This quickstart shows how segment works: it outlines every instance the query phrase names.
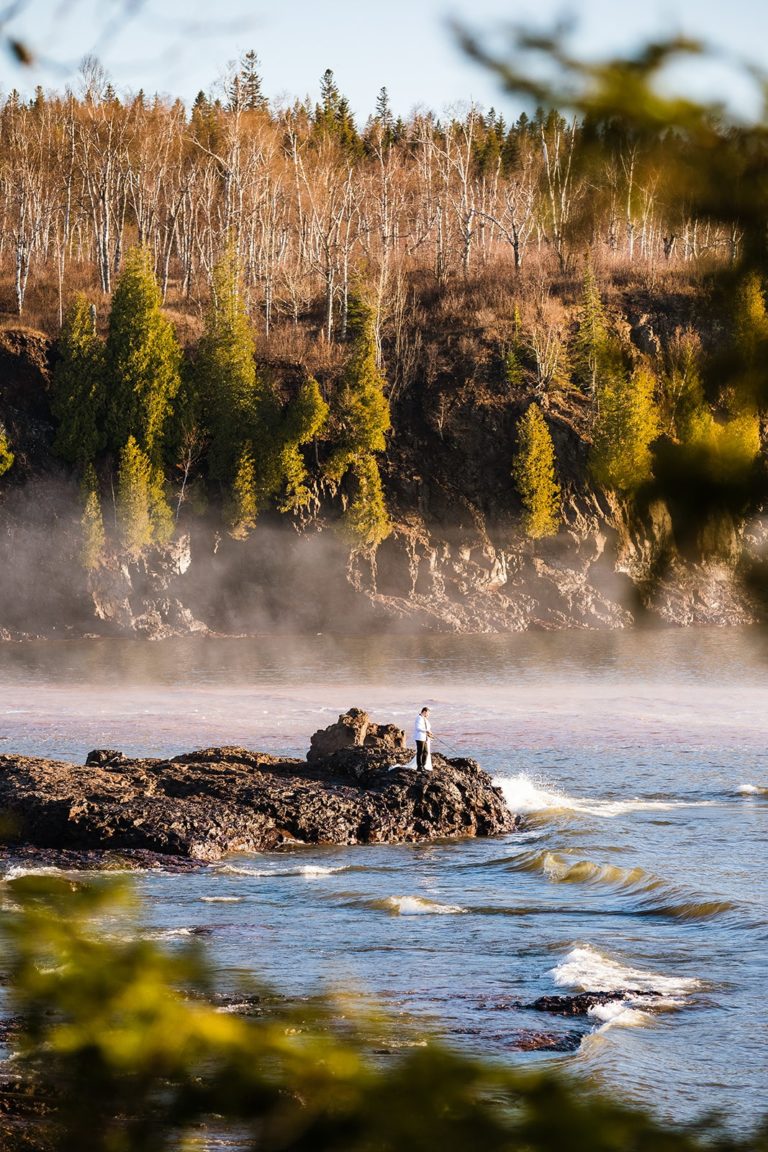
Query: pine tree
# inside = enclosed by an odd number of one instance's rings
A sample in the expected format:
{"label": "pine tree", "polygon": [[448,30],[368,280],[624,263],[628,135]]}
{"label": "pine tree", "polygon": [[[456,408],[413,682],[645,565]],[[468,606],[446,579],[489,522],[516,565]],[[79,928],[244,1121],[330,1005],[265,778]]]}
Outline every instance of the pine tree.
{"label": "pine tree", "polygon": [[112,299],[106,348],[106,371],[109,384],[108,431],[111,447],[117,451],[132,436],[152,461],[158,461],[162,452],[164,435],[174,400],[181,383],[181,352],[172,324],[162,315],[160,291],[153,272],[149,251],[134,248],[128,255]]}
{"label": "pine tree", "polygon": [[214,269],[211,300],[206,316],[204,334],[199,345],[195,372],[197,388],[210,434],[209,468],[211,476],[226,487],[232,484],[239,464],[244,442],[252,437],[258,397],[258,386],[255,362],[255,343],[249,318],[246,310],[237,260],[233,249],[229,248]]}
{"label": "pine tree", "polygon": [[[375,454],[386,448],[385,437],[391,426],[389,402],[384,394],[386,381],[377,364],[373,309],[359,292],[350,294],[348,326],[352,349],[336,405],[337,443],[326,466],[326,476],[332,484],[338,486],[350,470],[355,494],[347,511],[346,522],[353,534],[365,544],[373,542],[375,537],[382,539],[389,533],[389,523]],[[365,511],[366,500],[372,502],[369,511]]]}
{"label": "pine tree", "polygon": [[669,364],[662,383],[662,391],[664,414],[664,429],[680,443],[691,439],[691,430],[699,415],[706,407],[706,403],[701,373],[701,342],[696,333],[689,329],[681,331],[676,329],[668,350]]}
{"label": "pine tree", "polygon": [[15,459],[15,454],[11,451],[10,442],[7,433],[1,422],[0,425],[0,478],[12,467]]}
{"label": "pine tree", "polygon": [[134,437],[130,436],[121,452],[118,473],[116,506],[118,535],[121,547],[131,558],[136,558],[152,543],[153,534],[150,509],[152,480],[152,466],[148,457],[138,445]]}
{"label": "pine tree", "polygon": [[658,434],[659,424],[658,412],[654,397],[655,385],[654,377],[646,367],[640,366],[631,376],[618,368],[604,373],[599,377],[596,396],[597,405],[590,462],[590,470],[596,482],[606,488],[626,492],[634,491],[650,478],[652,471],[651,443]]}
{"label": "pine tree", "polygon": [[255,469],[252,445],[248,442],[242,448],[237,465],[228,512],[228,517],[231,536],[240,539],[245,538],[255,526],[258,513],[258,502],[256,492]]}
{"label": "pine tree", "polygon": [[513,466],[512,473],[525,510],[524,527],[527,535],[534,539],[557,534],[561,519],[560,488],[556,479],[555,456],[553,443],[540,407],[532,402],[520,422],[518,430],[518,454]]}
{"label": "pine tree", "polygon": [[589,394],[594,396],[601,367],[607,367],[611,356],[610,340],[608,325],[594,272],[589,261],[585,269],[581,303],[577,316],[578,330],[573,344],[572,359],[575,380]]}
{"label": "pine tree", "polygon": [[58,344],[59,357],[54,370],[51,406],[58,423],[53,450],[66,461],[82,469],[93,462],[98,452],[105,448],[104,425],[105,395],[105,361],[104,344],[95,331],[92,307],[84,294],[77,294],[67,311]]}
{"label": "pine tree", "polygon": [[364,455],[383,451],[386,446],[386,434],[391,428],[390,406],[384,392],[386,381],[377,364],[373,309],[359,292],[350,293],[348,317],[348,331],[352,349],[338,398],[335,413],[339,431],[337,447],[332,454],[326,469],[329,480],[338,484],[350,466]]}
{"label": "pine tree", "polygon": [[345,152],[352,154],[360,153],[360,141],[349,106],[348,100],[340,92],[331,69],[326,69],[321,80],[320,102],[315,108],[313,120],[315,132],[320,135],[330,136],[338,140]]}
{"label": "pine tree", "polygon": [[162,468],[156,465],[151,468],[148,485],[149,513],[152,537],[152,541],[161,545],[169,542],[173,537],[175,525],[173,513],[166,495],[166,482]]}
{"label": "pine tree", "polygon": [[84,507],[80,522],[82,535],[81,556],[83,567],[88,571],[96,570],[103,561],[105,549],[105,534],[97,478],[93,466],[89,464],[85,470],[82,486],[84,501]]}
{"label": "pine tree", "polygon": [[734,296],[732,329],[734,344],[746,367],[751,368],[764,359],[768,345],[768,317],[762,280],[756,272],[749,272],[738,286]]}
{"label": "pine tree", "polygon": [[352,466],[353,485],[353,495],[346,512],[345,523],[355,542],[367,548],[375,548],[392,532],[392,526],[384,496],[379,469],[373,456],[367,454]]}
{"label": "pine tree", "polygon": [[282,421],[282,444],[280,454],[280,482],[283,487],[283,494],[277,509],[282,512],[297,513],[307,508],[313,497],[307,485],[307,469],[300,451],[301,447],[317,437],[325,425],[329,414],[329,408],[322,396],[316,380],[310,377],[301,386],[295,400],[289,403]]}
{"label": "pine tree", "polygon": [[267,108],[268,102],[262,91],[262,79],[259,71],[260,65],[259,57],[254,50],[249,50],[242,56],[239,76],[240,80],[240,96],[242,109],[249,111],[259,111]]}

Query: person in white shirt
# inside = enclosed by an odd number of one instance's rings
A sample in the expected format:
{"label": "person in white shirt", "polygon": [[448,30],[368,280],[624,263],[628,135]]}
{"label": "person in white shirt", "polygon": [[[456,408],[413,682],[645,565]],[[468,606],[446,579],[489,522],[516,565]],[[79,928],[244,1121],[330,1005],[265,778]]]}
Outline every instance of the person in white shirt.
{"label": "person in white shirt", "polygon": [[429,720],[429,707],[423,707],[416,719],[414,729],[414,735],[417,752],[417,769],[423,770],[427,769],[430,756],[430,740],[433,735]]}

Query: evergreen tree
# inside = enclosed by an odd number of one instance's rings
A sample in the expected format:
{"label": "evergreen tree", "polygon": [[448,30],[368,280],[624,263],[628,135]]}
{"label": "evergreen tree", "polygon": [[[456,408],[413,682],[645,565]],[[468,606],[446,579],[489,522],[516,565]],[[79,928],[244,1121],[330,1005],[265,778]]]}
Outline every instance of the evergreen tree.
{"label": "evergreen tree", "polygon": [[658,434],[659,426],[658,410],[654,399],[655,379],[646,366],[640,366],[630,375],[618,368],[603,373],[597,381],[597,408],[593,433],[593,444],[590,459],[590,470],[596,482],[606,488],[626,492],[633,492],[651,477],[652,468],[651,443]]}
{"label": "evergreen tree", "polygon": [[756,272],[752,271],[747,274],[738,285],[734,298],[732,330],[734,343],[747,368],[753,368],[764,359],[768,345],[768,313],[762,280]]}
{"label": "evergreen tree", "polygon": [[383,86],[379,91],[376,101],[374,120],[388,128],[392,127],[394,120],[387,88]]}
{"label": "evergreen tree", "polygon": [[240,96],[242,109],[249,111],[260,111],[267,108],[268,102],[262,91],[262,79],[259,71],[260,67],[259,57],[254,50],[249,50],[242,56],[239,76],[240,82]]}
{"label": "evergreen tree", "polygon": [[347,509],[345,519],[347,528],[351,533],[354,541],[368,548],[375,548],[391,533],[392,527],[384,496],[379,469],[373,455],[365,455],[352,466],[353,488],[352,498]]}
{"label": "evergreen tree", "polygon": [[99,567],[103,561],[105,548],[105,534],[97,478],[93,467],[90,463],[85,470],[82,487],[84,506],[81,518],[81,531],[82,535],[81,556],[83,567],[89,572]]}
{"label": "evergreen tree", "polygon": [[1,422],[0,425],[0,478],[13,466],[15,458],[14,454],[11,450],[10,443],[7,433]]}
{"label": "evergreen tree", "polygon": [[95,331],[93,310],[84,294],[77,294],[67,311],[59,340],[59,357],[54,370],[51,406],[58,423],[53,450],[66,461],[82,469],[94,460],[98,452],[104,448],[105,370],[104,344]]}
{"label": "evergreen tree", "polygon": [[226,487],[232,484],[240,461],[244,442],[252,437],[258,393],[254,339],[243,296],[240,274],[234,250],[229,248],[214,269],[211,300],[206,317],[204,334],[199,344],[195,375],[204,416],[210,432],[209,470],[212,477]]}
{"label": "evergreen tree", "polygon": [[514,311],[511,342],[503,353],[503,367],[504,377],[510,388],[514,389],[522,385],[525,379],[524,359],[525,355],[525,346],[523,340],[522,320],[520,314],[519,308],[516,304]]}
{"label": "evergreen tree", "polygon": [[236,538],[244,539],[255,526],[258,513],[258,502],[256,491],[255,469],[252,445],[248,441],[242,448],[237,464],[228,511],[228,517],[231,535]]}
{"label": "evergreen tree", "polygon": [[577,316],[578,328],[573,347],[572,358],[575,379],[587,393],[594,396],[600,369],[607,366],[611,353],[608,325],[594,272],[588,261],[585,269],[581,303]]}
{"label": "evergreen tree", "polygon": [[391,429],[390,407],[384,392],[386,381],[377,364],[373,309],[358,291],[350,294],[348,316],[348,332],[352,348],[337,401],[336,418],[339,429],[337,446],[331,456],[326,469],[328,477],[333,483],[339,483],[350,466],[364,455],[383,451],[386,446],[385,434]]}
{"label": "evergreen tree", "polygon": [[290,402],[283,417],[280,456],[280,484],[284,491],[277,508],[282,512],[296,513],[306,509],[313,497],[307,485],[307,470],[300,449],[316,437],[325,426],[329,413],[329,408],[322,396],[316,380],[310,377],[301,386],[295,400]]}
{"label": "evergreen tree", "polygon": [[512,472],[525,511],[524,526],[527,535],[534,539],[557,534],[561,518],[560,489],[556,479],[555,456],[553,443],[540,407],[533,402],[528,408],[518,427],[518,454],[513,466]]}
{"label": "evergreen tree", "polygon": [[162,452],[164,435],[174,400],[181,384],[181,352],[172,324],[162,315],[160,291],[153,272],[149,251],[134,248],[128,255],[112,299],[106,348],[106,371],[109,384],[108,431],[110,445],[117,451],[132,436],[152,461],[158,461]]}
{"label": "evergreen tree", "polygon": [[166,483],[163,471],[160,466],[156,465],[151,468],[148,484],[149,513],[152,537],[152,541],[158,544],[166,544],[173,538],[175,524],[172,510],[166,495]]}
{"label": "evergreen tree", "polygon": [[[391,426],[389,402],[384,394],[386,381],[377,364],[373,309],[359,292],[350,294],[348,326],[352,349],[336,404],[337,443],[326,466],[326,477],[337,487],[351,470],[355,494],[347,512],[347,524],[353,534],[365,544],[384,538],[390,530],[375,454],[386,448],[385,437]],[[370,509],[365,510],[366,502],[370,502]]]}
{"label": "evergreen tree", "polygon": [[313,119],[316,133],[337,139],[346,153],[355,154],[360,152],[360,141],[349,106],[348,100],[339,92],[332,69],[326,69],[321,80],[320,103],[316,106]]}
{"label": "evergreen tree", "polygon": [[686,442],[691,438],[693,425],[699,415],[706,407],[706,403],[701,373],[701,345],[698,336],[691,330],[677,330],[670,344],[668,354],[669,364],[662,383],[663,413],[663,426],[670,436],[680,442]]}
{"label": "evergreen tree", "polygon": [[134,437],[130,436],[121,452],[118,472],[116,509],[117,515],[118,538],[123,551],[133,558],[137,558],[145,548],[151,544],[153,535],[151,516],[152,465],[148,457],[138,445]]}

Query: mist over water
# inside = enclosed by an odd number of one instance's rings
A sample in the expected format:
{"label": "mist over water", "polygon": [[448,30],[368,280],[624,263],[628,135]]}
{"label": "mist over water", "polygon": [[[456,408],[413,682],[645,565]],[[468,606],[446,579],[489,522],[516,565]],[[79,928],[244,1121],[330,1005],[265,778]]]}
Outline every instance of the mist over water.
{"label": "mist over water", "polygon": [[[514,1061],[555,1061],[682,1121],[722,1107],[737,1126],[748,1127],[761,1114],[768,1053],[768,1017],[764,997],[768,912],[765,881],[768,804],[765,734],[768,634],[757,630],[606,634],[563,633],[480,637],[283,637],[219,640],[45,642],[0,646],[0,750],[81,760],[93,746],[157,757],[221,743],[304,755],[311,733],[353,705],[410,730],[415,712],[428,703],[447,752],[473,755],[496,776],[512,807],[526,815],[526,832],[508,838],[438,844],[310,849],[229,860],[193,875],[142,874],[138,883],[148,898],[148,929],[170,944],[192,931],[205,933],[224,991],[236,991],[240,974],[254,972],[290,995],[307,995],[321,987],[352,989],[377,998],[402,1026],[402,1043],[421,1042],[430,1031],[474,1052]],[[595,1008],[587,1020],[562,1020],[516,1007],[546,994],[630,988],[630,997]],[[578,1050],[566,1055],[519,1053],[518,1037],[527,1028],[572,1035]]]}

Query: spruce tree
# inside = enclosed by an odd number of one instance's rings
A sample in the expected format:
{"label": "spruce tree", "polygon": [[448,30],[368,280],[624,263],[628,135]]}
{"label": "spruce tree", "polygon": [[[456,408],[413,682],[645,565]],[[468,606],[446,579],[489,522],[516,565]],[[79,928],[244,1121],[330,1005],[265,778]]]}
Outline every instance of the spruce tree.
{"label": "spruce tree", "polygon": [[206,316],[204,334],[199,345],[195,372],[197,387],[204,415],[210,433],[209,474],[227,488],[233,483],[239,464],[244,442],[252,437],[258,393],[254,338],[245,305],[237,260],[233,249],[229,248],[214,269],[211,299]]}
{"label": "spruce tree", "polygon": [[534,539],[557,534],[561,519],[560,488],[556,479],[555,454],[552,440],[540,407],[533,402],[528,408],[518,427],[518,453],[513,466],[512,472],[525,511],[524,526],[527,535]]}
{"label": "spruce tree", "polygon": [[339,483],[350,466],[364,455],[383,451],[386,446],[386,434],[391,428],[390,408],[384,392],[386,381],[377,364],[373,309],[359,292],[350,293],[348,320],[348,331],[352,349],[337,399],[335,415],[338,427],[337,445],[330,458],[326,470],[328,477],[332,482]]}
{"label": "spruce tree", "polygon": [[764,360],[768,346],[768,320],[763,283],[759,275],[753,271],[747,274],[739,284],[734,295],[732,330],[735,348],[747,368],[752,368]]}
{"label": "spruce tree", "polygon": [[384,496],[379,469],[373,456],[365,455],[352,466],[352,497],[347,509],[345,519],[346,526],[356,544],[360,544],[367,548],[375,548],[392,532],[392,526]]}
{"label": "spruce tree", "polygon": [[118,473],[116,505],[118,536],[121,547],[130,557],[136,558],[151,544],[153,536],[151,513],[152,466],[148,457],[138,445],[134,437],[130,436],[121,451]]}
{"label": "spruce tree", "polygon": [[163,469],[156,465],[151,468],[148,485],[149,511],[152,541],[161,545],[169,542],[173,537],[175,525],[173,513],[166,495],[166,483]]}
{"label": "spruce tree", "polygon": [[134,249],[128,255],[112,299],[106,348],[106,370],[109,387],[108,432],[111,447],[118,451],[130,436],[153,461],[159,461],[162,452],[164,435],[174,400],[181,384],[181,351],[172,325],[162,314],[160,291],[152,269],[150,253],[143,249]]}
{"label": "spruce tree", "polygon": [[595,481],[603,487],[624,492],[633,492],[651,477],[652,469],[651,443],[658,434],[659,424],[658,411],[654,397],[655,379],[647,367],[641,365],[630,375],[619,368],[604,372],[598,380],[596,397],[597,407],[593,432],[593,443],[590,458],[590,470]]}
{"label": "spruce tree", "polygon": [[572,360],[575,381],[590,395],[594,395],[600,370],[608,367],[608,363],[611,358],[611,346],[608,325],[594,272],[589,261],[585,269],[581,303],[577,315],[578,329],[573,343]]}
{"label": "spruce tree", "polygon": [[305,510],[313,498],[307,483],[307,470],[300,449],[319,435],[328,420],[329,408],[322,396],[317,381],[312,376],[301,384],[296,399],[289,403],[282,419],[280,456],[280,483],[283,493],[277,508],[282,512],[295,513]]}
{"label": "spruce tree", "polygon": [[262,79],[259,71],[260,67],[259,57],[254,50],[249,50],[242,56],[239,76],[240,80],[240,96],[242,108],[247,111],[259,111],[267,108],[267,100],[262,91]]}
{"label": "spruce tree", "polygon": [[246,537],[255,525],[258,513],[258,502],[256,492],[255,469],[252,445],[248,441],[242,447],[238,461],[228,508],[228,517],[230,532],[233,537],[241,539]]}
{"label": "spruce tree", "polygon": [[58,346],[59,356],[54,370],[51,406],[58,423],[53,450],[66,461],[84,470],[105,446],[104,428],[105,392],[105,366],[104,343],[95,331],[93,310],[84,294],[78,293],[66,312]]}
{"label": "spruce tree", "polygon": [[12,466],[15,460],[15,456],[10,447],[10,441],[4,426],[0,422],[0,477],[4,475]]}
{"label": "spruce tree", "polygon": [[[352,345],[352,350],[335,406],[336,445],[326,466],[326,475],[331,484],[338,486],[350,470],[355,494],[347,512],[347,525],[355,536],[365,545],[377,538],[383,539],[389,532],[389,522],[375,455],[386,448],[386,435],[391,426],[389,403],[384,393],[386,381],[377,364],[373,309],[359,292],[350,294],[348,328]],[[370,501],[371,506],[367,514],[364,507],[366,501]]]}
{"label": "spruce tree", "polygon": [[81,551],[81,560],[86,571],[93,571],[103,563],[105,548],[105,534],[97,478],[93,466],[89,464],[85,470],[82,486],[84,505],[80,523],[82,536]]}

